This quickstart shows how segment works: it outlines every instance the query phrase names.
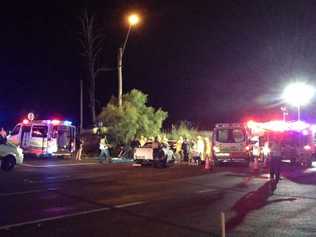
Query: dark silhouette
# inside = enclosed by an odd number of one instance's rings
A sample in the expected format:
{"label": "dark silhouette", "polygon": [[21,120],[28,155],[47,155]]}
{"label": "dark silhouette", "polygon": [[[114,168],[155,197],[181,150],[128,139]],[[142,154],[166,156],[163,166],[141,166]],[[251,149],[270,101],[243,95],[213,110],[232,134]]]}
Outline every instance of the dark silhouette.
{"label": "dark silhouette", "polygon": [[232,211],[236,213],[236,215],[229,220],[226,224],[226,225],[229,231],[230,230],[234,228],[241,223],[248,213],[254,210],[259,209],[263,207],[272,203],[284,201],[293,201],[297,199],[295,198],[276,199],[274,200],[268,201],[268,199],[273,193],[276,187],[276,182],[270,181],[268,181],[258,189],[255,191],[248,193],[235,203],[231,210]]}

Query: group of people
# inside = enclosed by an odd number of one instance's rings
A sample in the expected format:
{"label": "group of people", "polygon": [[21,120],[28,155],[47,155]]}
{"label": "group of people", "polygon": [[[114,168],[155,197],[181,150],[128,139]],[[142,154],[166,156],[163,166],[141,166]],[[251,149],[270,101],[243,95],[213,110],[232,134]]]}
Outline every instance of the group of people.
{"label": "group of people", "polygon": [[[206,159],[211,160],[212,156],[211,147],[211,140],[207,137],[198,136],[194,139],[190,139],[186,137],[184,139],[181,135],[172,146],[171,145],[175,153],[175,157],[177,161],[187,162],[188,164],[199,165],[205,162]],[[170,146],[168,138],[164,135],[162,136],[158,136],[154,138],[152,137],[147,138],[142,136],[138,139],[133,140],[131,143],[131,147],[134,149],[137,147],[142,147],[147,142],[152,142],[153,149],[155,149],[161,146]]]}
{"label": "group of people", "polygon": [[179,138],[176,143],[176,148],[175,150],[177,158],[181,161],[188,162],[189,164],[198,165],[202,164],[207,160],[212,160],[211,143],[210,138],[206,137],[197,136],[196,139],[189,140],[188,138],[179,137]]}

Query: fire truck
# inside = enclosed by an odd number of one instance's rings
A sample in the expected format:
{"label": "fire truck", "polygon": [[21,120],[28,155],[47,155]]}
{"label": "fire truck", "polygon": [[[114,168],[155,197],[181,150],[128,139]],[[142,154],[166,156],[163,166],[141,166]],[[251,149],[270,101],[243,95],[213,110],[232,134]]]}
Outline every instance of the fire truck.
{"label": "fire truck", "polygon": [[212,142],[212,150],[214,159],[216,164],[221,162],[234,161],[242,161],[249,165],[250,157],[249,148],[250,142],[248,138],[248,133],[244,124],[240,123],[220,123],[215,125],[215,128],[213,129]]}
{"label": "fire truck", "polygon": [[282,160],[287,160],[293,165],[300,165],[304,167],[311,167],[313,158],[315,155],[315,131],[314,126],[302,121],[287,121],[279,121],[275,120],[277,121],[259,122],[249,121],[247,124],[247,128],[250,134],[250,139],[257,138],[259,146],[259,153],[258,155],[260,160],[264,160],[269,158],[270,148],[269,150],[270,144],[273,140],[277,140],[281,143],[282,149]]}

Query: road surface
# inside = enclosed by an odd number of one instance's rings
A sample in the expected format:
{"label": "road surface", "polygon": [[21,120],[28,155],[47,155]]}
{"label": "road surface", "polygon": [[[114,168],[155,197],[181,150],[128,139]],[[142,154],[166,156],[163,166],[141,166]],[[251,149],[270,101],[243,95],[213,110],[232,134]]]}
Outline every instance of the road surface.
{"label": "road surface", "polygon": [[130,164],[99,164],[95,161],[67,162],[54,160],[50,162],[42,161],[31,161],[9,173],[0,172],[0,237],[41,236],[119,236],[221,236],[220,213],[225,212],[226,236],[315,236],[316,230],[316,168],[305,170],[292,168],[284,164],[281,180],[272,194],[269,181],[265,169],[258,173],[253,172],[247,167],[231,165],[218,168],[211,172],[199,167],[179,165],[166,169],[156,169],[148,167],[134,167]]}

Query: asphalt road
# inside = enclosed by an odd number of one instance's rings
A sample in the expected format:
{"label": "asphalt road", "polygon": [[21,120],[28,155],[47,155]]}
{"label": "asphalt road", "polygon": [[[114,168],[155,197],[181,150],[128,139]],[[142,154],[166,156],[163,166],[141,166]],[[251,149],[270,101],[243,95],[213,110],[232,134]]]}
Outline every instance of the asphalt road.
{"label": "asphalt road", "polygon": [[265,169],[258,173],[252,172],[248,167],[236,166],[225,166],[207,172],[203,168],[180,165],[165,169],[156,169],[148,167],[134,167],[130,164],[99,164],[92,160],[82,162],[66,161],[37,161],[33,160],[9,173],[0,172],[0,237],[41,236],[138,236],[220,236],[220,213],[225,212],[226,236],[316,236],[316,168],[304,170],[283,165],[282,179],[273,193]]}

